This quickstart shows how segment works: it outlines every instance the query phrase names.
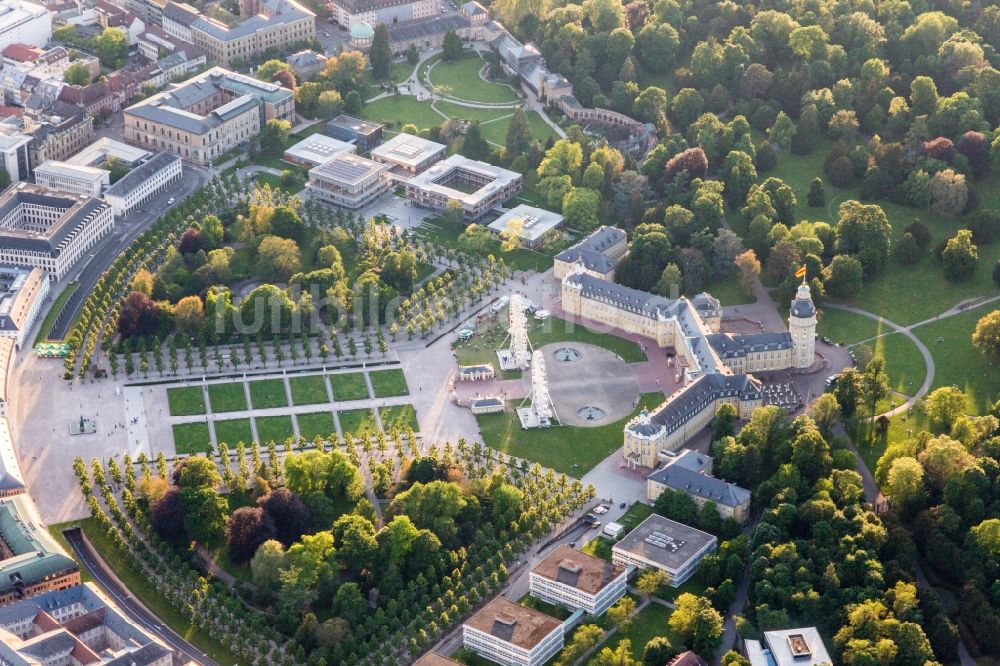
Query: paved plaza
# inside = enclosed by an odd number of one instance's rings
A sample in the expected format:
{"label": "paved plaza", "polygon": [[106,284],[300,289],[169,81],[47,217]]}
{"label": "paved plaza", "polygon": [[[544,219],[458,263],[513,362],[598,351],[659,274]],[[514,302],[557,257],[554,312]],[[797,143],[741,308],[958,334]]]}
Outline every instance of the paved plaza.
{"label": "paved plaza", "polygon": [[594,345],[574,343],[553,343],[540,348],[545,359],[550,395],[560,420],[565,426],[591,427],[600,426],[623,418],[633,411],[639,398],[639,383],[634,369],[613,352]]}

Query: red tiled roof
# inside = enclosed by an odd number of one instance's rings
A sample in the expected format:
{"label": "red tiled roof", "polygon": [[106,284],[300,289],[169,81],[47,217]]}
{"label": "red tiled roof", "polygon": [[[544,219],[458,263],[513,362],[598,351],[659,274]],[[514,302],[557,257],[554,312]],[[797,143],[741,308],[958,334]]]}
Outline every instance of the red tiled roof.
{"label": "red tiled roof", "polygon": [[3,57],[20,62],[32,62],[40,56],[44,51],[36,46],[19,43],[13,43],[4,48],[2,52]]}

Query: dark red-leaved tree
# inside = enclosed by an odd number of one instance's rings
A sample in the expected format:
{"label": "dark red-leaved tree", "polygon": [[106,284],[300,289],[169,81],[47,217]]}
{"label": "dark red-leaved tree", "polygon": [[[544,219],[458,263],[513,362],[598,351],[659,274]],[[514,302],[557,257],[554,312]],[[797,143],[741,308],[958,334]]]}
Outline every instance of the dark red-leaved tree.
{"label": "dark red-leaved tree", "polygon": [[118,328],[123,337],[139,337],[156,333],[160,323],[160,313],[155,303],[142,292],[133,291],[126,298],[119,315]]}
{"label": "dark red-leaved tree", "polygon": [[177,249],[183,254],[194,253],[204,248],[204,240],[199,229],[192,228],[188,228],[182,235]]}
{"label": "dark red-leaved tree", "polygon": [[969,131],[964,134],[959,141],[958,148],[959,152],[967,158],[973,170],[973,175],[977,180],[988,173],[990,169],[989,156],[990,146],[984,134],[976,131]]}
{"label": "dark red-leaved tree", "polygon": [[298,496],[285,488],[278,488],[259,499],[258,504],[273,522],[277,532],[276,538],[287,547],[299,539],[308,529],[310,518],[309,510]]}
{"label": "dark red-leaved tree", "polygon": [[276,536],[276,528],[270,517],[261,507],[243,507],[236,510],[231,516],[228,523],[229,558],[234,562],[241,563],[249,561],[262,543]]}
{"label": "dark red-leaved tree", "polygon": [[924,149],[925,155],[930,158],[950,162],[954,155],[955,150],[954,143],[949,139],[945,137],[938,137],[924,143]]}
{"label": "dark red-leaved tree", "polygon": [[296,80],[293,72],[287,69],[283,69],[276,72],[274,76],[274,81],[278,83],[282,86],[290,90],[294,90],[296,86]]}
{"label": "dark red-leaved tree", "polygon": [[186,535],[184,525],[184,505],[178,487],[170,487],[163,496],[150,507],[150,522],[158,534],[164,539],[172,543],[180,543]]}
{"label": "dark red-leaved tree", "polygon": [[672,181],[680,171],[686,170],[690,178],[703,178],[707,174],[708,168],[708,161],[705,153],[703,149],[699,147],[693,147],[685,150],[671,158],[667,163],[666,168],[666,176],[668,181]]}

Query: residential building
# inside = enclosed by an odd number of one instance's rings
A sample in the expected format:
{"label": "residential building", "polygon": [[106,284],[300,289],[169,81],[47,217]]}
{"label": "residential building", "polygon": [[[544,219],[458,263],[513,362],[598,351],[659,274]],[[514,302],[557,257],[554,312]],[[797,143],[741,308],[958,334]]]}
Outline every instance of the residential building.
{"label": "residential building", "polygon": [[294,119],[294,97],[291,90],[216,67],[128,108],[124,112],[124,139],[130,143],[157,151],[166,150],[194,163],[205,164],[256,137],[269,119]]}
{"label": "residential building", "polygon": [[149,151],[106,137],[101,137],[77,153],[66,159],[66,163],[90,166],[100,166],[106,164],[109,159],[114,159],[130,167],[134,167],[150,158],[154,154]]}
{"label": "residential building", "polygon": [[[165,32],[204,50],[210,59],[227,68],[235,61],[247,62],[270,50],[284,51],[296,45],[302,45],[316,38],[315,14],[294,0],[262,0],[252,5],[255,11],[237,25],[231,27],[205,15],[190,5],[173,2],[166,2],[162,14],[162,26]],[[248,12],[244,10],[241,14],[247,16]]]}
{"label": "residential building", "polygon": [[53,160],[49,160],[35,167],[34,171],[36,183],[46,188],[58,191],[95,197],[99,197],[110,184],[110,172],[100,168]]}
{"label": "residential building", "polygon": [[5,129],[10,130],[6,133],[0,133],[0,161],[9,178],[11,183],[29,180],[31,168],[30,145],[32,141],[32,137],[19,131],[16,127],[7,125]]}
{"label": "residential building", "polygon": [[24,269],[4,266],[0,266],[0,337],[14,340],[16,349],[20,349],[28,333],[36,321],[41,306],[49,295],[50,285],[45,273],[40,268]]}
{"label": "residential building", "polygon": [[[75,561],[62,553],[58,545],[38,519],[30,498],[27,494],[21,492],[0,500],[0,606],[54,590],[63,590],[80,583],[79,568]],[[5,417],[0,427],[0,434],[4,431]]]}
{"label": "residential building", "polygon": [[124,666],[170,666],[173,659],[172,651],[130,620],[91,582],[63,590],[53,590],[0,608],[0,663],[37,666],[57,666],[63,664],[98,664]]}
{"label": "residential building", "polygon": [[834,663],[816,627],[803,627],[791,629],[764,631],[762,641],[747,639],[745,643],[745,652],[752,666],[817,666]]}
{"label": "residential building", "polygon": [[531,249],[536,249],[550,239],[558,235],[565,219],[560,214],[524,204],[520,204],[514,208],[504,213],[498,218],[489,224],[487,228],[496,236],[505,238],[513,236],[521,246]]}
{"label": "residential building", "polygon": [[34,184],[19,183],[0,194],[0,263],[23,267],[39,267],[46,271],[50,280],[61,280],[84,254],[101,238],[111,231],[113,224],[112,206],[91,197],[58,193]]}
{"label": "residential building", "polygon": [[341,153],[309,171],[307,190],[313,198],[349,209],[357,209],[370,203],[389,189],[391,182],[388,176],[388,166],[353,154]]}
{"label": "residential building", "polygon": [[115,217],[125,217],[137,209],[145,207],[151,199],[182,179],[182,159],[176,155],[164,151],[157,154],[139,166],[133,169],[104,192],[104,199],[111,207]]}
{"label": "residential building", "polygon": [[44,48],[52,38],[52,16],[46,7],[21,0],[1,0],[0,5],[0,50],[14,43],[25,44]]}
{"label": "residential building", "polygon": [[414,176],[443,159],[447,153],[447,146],[410,134],[400,133],[371,150],[371,159],[389,166],[392,173],[402,178]]}
{"label": "residential building", "polygon": [[337,155],[345,153],[356,153],[356,146],[352,144],[320,134],[313,134],[287,149],[283,155],[283,161],[306,168],[312,168],[320,165]]}
{"label": "residential building", "polygon": [[342,27],[350,28],[357,23],[366,22],[374,26],[380,23],[390,25],[433,16],[439,13],[438,8],[434,0],[332,0],[329,4],[331,11],[331,18]]}
{"label": "residential building", "polygon": [[457,201],[461,206],[466,220],[475,221],[521,191],[523,180],[521,174],[483,162],[469,159],[456,153],[403,183],[407,196],[415,205],[443,212],[451,201]]}
{"label": "residential building", "polygon": [[361,152],[368,152],[382,142],[383,130],[382,125],[342,114],[334,118],[327,123],[327,135],[343,141],[354,143]]}
{"label": "residential building", "polygon": [[57,102],[52,107],[56,113],[49,113],[32,116],[25,115],[25,131],[32,136],[33,140],[29,146],[30,164],[37,165],[49,160],[65,161],[68,157],[78,152],[93,141],[95,137],[93,123],[93,117],[70,105]]}
{"label": "residential building", "polygon": [[626,593],[628,573],[626,568],[582,552],[564,544],[557,547],[529,573],[529,589],[531,596],[548,603],[564,606],[572,610],[582,610],[594,616],[600,616]]}
{"label": "residential building", "polygon": [[128,37],[130,46],[135,46],[138,42],[138,38],[145,30],[145,24],[142,19],[126,9],[106,0],[93,0],[94,9],[97,14],[99,23],[103,29],[115,27],[123,30]]}
{"label": "residential building", "polygon": [[717,549],[717,537],[653,513],[612,547],[612,562],[621,567],[633,566],[643,569],[659,569],[669,574],[671,587],[679,587],[695,573],[702,559]]}
{"label": "residential building", "polygon": [[618,264],[628,252],[627,234],[622,229],[602,225],[580,241],[555,256],[553,264],[553,276],[560,280],[577,270],[577,265],[581,266],[583,271],[601,279],[612,282]]}
{"label": "residential building", "polygon": [[562,622],[543,613],[520,605],[501,597],[496,597],[463,624],[463,646],[492,661],[507,666],[541,666],[564,646],[564,628]]}
{"label": "residential building", "polygon": [[714,477],[704,471],[705,467],[711,468],[711,460],[708,456],[685,449],[681,455],[668,460],[668,464],[647,476],[647,500],[654,501],[667,489],[687,494],[699,508],[708,502],[714,502],[722,518],[733,518],[742,525],[749,519],[751,495],[750,491],[739,486]]}

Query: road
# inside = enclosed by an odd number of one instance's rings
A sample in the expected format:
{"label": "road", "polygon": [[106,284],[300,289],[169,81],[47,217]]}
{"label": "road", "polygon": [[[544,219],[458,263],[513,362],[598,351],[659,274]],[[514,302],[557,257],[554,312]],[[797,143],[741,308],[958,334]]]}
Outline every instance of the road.
{"label": "road", "polygon": [[219,666],[216,662],[209,659],[200,651],[167,626],[160,624],[160,620],[149,613],[131,597],[124,588],[120,586],[110,574],[105,565],[83,539],[82,534],[78,527],[64,532],[65,537],[73,549],[78,559],[89,572],[93,578],[115,602],[122,611],[135,623],[167,644],[182,655],[187,660],[192,660],[204,666]]}
{"label": "road", "polygon": [[76,268],[70,273],[70,280],[78,274],[79,287],[68,299],[50,329],[49,337],[53,339],[63,339],[68,333],[70,328],[82,306],[103,273],[122,252],[147,228],[169,208],[166,202],[170,197],[174,197],[177,204],[209,180],[208,174],[203,170],[185,166],[180,184],[167,189],[147,205],[147,212],[127,217],[121,222],[116,222],[114,230],[103,241],[103,245],[97,245],[81,271]]}

